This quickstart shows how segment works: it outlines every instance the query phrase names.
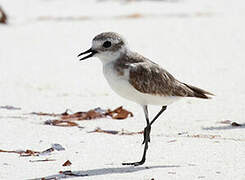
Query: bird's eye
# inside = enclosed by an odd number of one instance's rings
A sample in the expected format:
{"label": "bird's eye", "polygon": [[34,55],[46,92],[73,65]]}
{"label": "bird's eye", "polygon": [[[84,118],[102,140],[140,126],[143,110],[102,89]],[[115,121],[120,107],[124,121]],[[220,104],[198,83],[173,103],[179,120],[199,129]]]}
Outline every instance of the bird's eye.
{"label": "bird's eye", "polygon": [[111,47],[111,42],[109,41],[105,41],[103,44],[104,49],[105,48],[107,48]]}

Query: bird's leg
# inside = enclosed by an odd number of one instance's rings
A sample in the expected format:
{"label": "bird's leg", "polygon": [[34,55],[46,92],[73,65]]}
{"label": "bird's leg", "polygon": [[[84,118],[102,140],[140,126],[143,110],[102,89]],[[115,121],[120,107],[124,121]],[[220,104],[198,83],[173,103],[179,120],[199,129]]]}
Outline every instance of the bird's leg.
{"label": "bird's leg", "polygon": [[149,142],[150,142],[150,138],[151,126],[155,121],[167,108],[167,106],[162,106],[162,108],[159,112],[153,119],[150,123],[148,117],[148,114],[147,105],[145,109],[143,106],[146,118],[147,124],[147,125],[144,130],[144,139],[142,144],[144,144],[146,140],[147,137],[148,141]]}
{"label": "bird's leg", "polygon": [[147,125],[144,129],[144,139],[142,143],[143,144],[145,144],[146,141],[150,142],[150,134],[151,128],[149,119],[148,110],[147,106],[145,105],[144,104],[143,108],[146,120]]}
{"label": "bird's leg", "polygon": [[147,105],[144,105],[143,108],[147,124],[147,125],[144,130],[144,140],[142,144],[145,144],[144,149],[143,156],[141,160],[142,161],[130,163],[122,163],[122,165],[132,165],[136,166],[144,164],[146,155],[146,152],[148,148],[148,143],[150,140],[150,132],[151,126],[150,128],[150,123],[148,115],[148,112]]}
{"label": "bird's leg", "polygon": [[150,142],[150,135],[151,129],[151,125],[150,124],[148,125],[144,128],[144,139],[142,143],[143,144],[145,144],[146,140],[149,142]]}
{"label": "bird's leg", "polygon": [[167,108],[167,106],[162,106],[162,109],[160,111],[153,119],[150,123],[151,126],[155,121]]}
{"label": "bird's leg", "polygon": [[146,159],[146,154],[148,147],[148,143],[150,142],[150,138],[151,126],[154,122],[162,113],[163,112],[166,110],[167,106],[163,106],[159,113],[155,116],[151,122],[149,120],[148,114],[148,110],[146,105],[143,106],[143,107],[146,119],[147,125],[144,130],[144,140],[142,144],[145,144],[144,149],[143,155],[141,161],[137,162],[129,163],[122,163],[122,165],[132,165],[136,166],[144,164],[144,163]]}

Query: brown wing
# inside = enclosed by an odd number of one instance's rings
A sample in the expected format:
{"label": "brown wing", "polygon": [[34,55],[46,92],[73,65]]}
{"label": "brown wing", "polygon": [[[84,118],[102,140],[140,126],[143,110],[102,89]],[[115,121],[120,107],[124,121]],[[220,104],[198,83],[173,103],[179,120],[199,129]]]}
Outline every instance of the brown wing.
{"label": "brown wing", "polygon": [[165,70],[161,68],[161,67],[154,63],[148,62],[139,62],[141,63],[136,63],[132,65],[129,72],[130,78],[130,83],[134,88],[143,93],[153,94],[157,95],[166,96],[171,96],[192,97],[205,98],[209,98],[206,94],[212,95],[212,94],[208,92],[198,88],[182,83],[174,78],[172,75]]}

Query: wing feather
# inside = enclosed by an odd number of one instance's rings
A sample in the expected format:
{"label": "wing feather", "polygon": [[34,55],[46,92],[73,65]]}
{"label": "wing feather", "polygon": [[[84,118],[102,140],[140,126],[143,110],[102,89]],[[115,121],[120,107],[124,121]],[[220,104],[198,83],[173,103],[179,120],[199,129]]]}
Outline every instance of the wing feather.
{"label": "wing feather", "polygon": [[130,65],[129,76],[130,76],[129,81],[132,86],[140,92],[150,94],[164,96],[175,96],[188,97],[209,98],[209,97],[205,95],[212,95],[212,94],[199,88],[185,84],[177,80],[168,72],[155,63],[152,63],[148,61],[149,62],[142,62],[134,63]]}

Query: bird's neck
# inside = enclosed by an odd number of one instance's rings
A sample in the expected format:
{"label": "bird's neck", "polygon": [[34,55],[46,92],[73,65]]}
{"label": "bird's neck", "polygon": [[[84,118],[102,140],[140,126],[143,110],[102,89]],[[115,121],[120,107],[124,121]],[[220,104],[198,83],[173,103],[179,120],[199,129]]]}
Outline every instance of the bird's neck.
{"label": "bird's neck", "polygon": [[119,59],[126,55],[128,51],[127,49],[121,49],[121,50],[113,52],[106,52],[97,56],[101,61],[103,64],[104,65],[108,64],[109,63],[114,63]]}

